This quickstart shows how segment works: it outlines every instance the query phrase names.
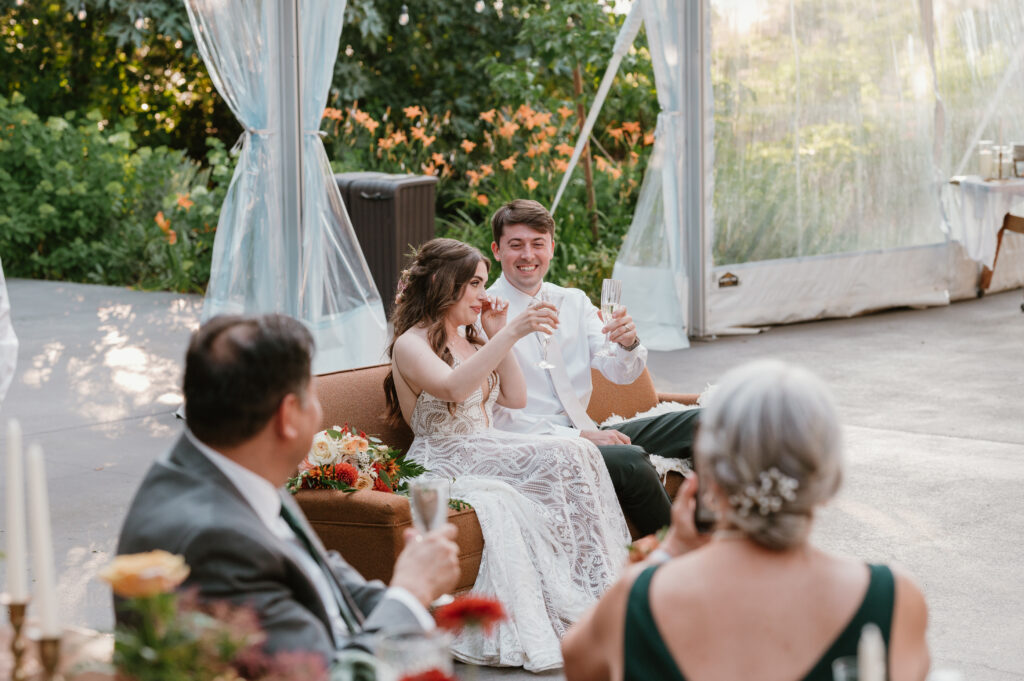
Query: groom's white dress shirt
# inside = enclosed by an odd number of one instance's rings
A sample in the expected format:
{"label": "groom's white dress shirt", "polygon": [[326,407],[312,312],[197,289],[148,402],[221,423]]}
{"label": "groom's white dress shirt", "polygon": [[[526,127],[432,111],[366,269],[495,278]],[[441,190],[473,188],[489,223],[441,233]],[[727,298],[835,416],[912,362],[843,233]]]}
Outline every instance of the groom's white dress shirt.
{"label": "groom's white dress shirt", "polygon": [[[348,634],[348,628],[341,614],[327,576],[309,553],[300,547],[298,538],[281,515],[281,502],[278,489],[266,479],[207,446],[186,429],[185,433],[191,443],[219,469],[236,488],[266,527],[277,537],[293,548],[292,555],[301,565],[314,585],[327,612],[332,625],[332,636],[337,647]],[[434,620],[419,601],[402,587],[389,587],[385,593],[385,598],[396,598],[413,614],[425,630],[432,630],[435,625]]]}
{"label": "groom's white dress shirt", "polygon": [[[610,344],[614,350],[612,357],[595,357],[605,342],[605,336],[601,331],[604,325],[596,308],[583,291],[559,286],[546,282],[541,285],[551,299],[562,298],[559,310],[559,326],[552,338],[558,344],[573,391],[585,409],[592,393],[591,367],[598,369],[605,377],[617,384],[630,384],[642,373],[646,363],[647,350],[641,345],[629,352],[616,343]],[[528,402],[524,409],[509,409],[496,405],[494,409],[495,426],[500,429],[518,432],[577,437],[581,431],[573,427],[557,394],[550,371],[536,366],[541,357],[541,345],[537,333],[531,333],[518,341],[513,348],[527,384]],[[514,318],[538,298],[518,290],[502,274],[487,292],[509,301],[508,319]]]}

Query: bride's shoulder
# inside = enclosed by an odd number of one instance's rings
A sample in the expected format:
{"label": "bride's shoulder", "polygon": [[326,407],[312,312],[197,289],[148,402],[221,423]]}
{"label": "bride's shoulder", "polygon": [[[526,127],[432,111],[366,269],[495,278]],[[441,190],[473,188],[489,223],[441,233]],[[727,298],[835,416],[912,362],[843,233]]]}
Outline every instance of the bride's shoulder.
{"label": "bride's shoulder", "polygon": [[394,348],[400,352],[412,351],[422,349],[424,346],[429,347],[429,342],[427,338],[427,330],[418,326],[413,326],[400,335],[395,341]]}

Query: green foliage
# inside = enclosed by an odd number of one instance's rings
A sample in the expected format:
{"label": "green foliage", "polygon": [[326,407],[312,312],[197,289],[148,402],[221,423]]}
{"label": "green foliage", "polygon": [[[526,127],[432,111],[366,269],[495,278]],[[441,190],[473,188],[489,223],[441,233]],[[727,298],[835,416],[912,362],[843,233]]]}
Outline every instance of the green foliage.
{"label": "green foliage", "polygon": [[[228,159],[217,141],[211,154],[212,169],[203,172],[181,152],[162,147],[135,147],[129,126],[106,128],[98,111],[81,118],[72,113],[43,120],[24,106],[24,99],[18,94],[10,100],[0,98],[0,190],[6,198],[0,209],[0,245],[8,275],[201,292],[209,275],[209,256],[219,208],[223,198]],[[206,187],[212,173],[220,183],[212,191]]]}

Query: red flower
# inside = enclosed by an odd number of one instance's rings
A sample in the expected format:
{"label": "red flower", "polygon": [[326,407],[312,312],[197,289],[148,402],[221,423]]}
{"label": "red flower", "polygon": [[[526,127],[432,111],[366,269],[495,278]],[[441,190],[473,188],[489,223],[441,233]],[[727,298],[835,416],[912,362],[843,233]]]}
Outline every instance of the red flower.
{"label": "red flower", "polygon": [[350,486],[355,486],[358,479],[358,472],[356,468],[350,464],[346,463],[339,463],[334,466],[334,479],[340,481]]}
{"label": "red flower", "polygon": [[458,632],[467,627],[480,627],[488,634],[498,622],[505,620],[507,616],[500,601],[487,596],[469,594],[457,598],[451,603],[435,610],[434,615],[438,626],[449,631]]}
{"label": "red flower", "polygon": [[392,493],[393,491],[384,481],[382,478],[378,477],[374,483],[373,489],[381,492]]}
{"label": "red flower", "polygon": [[399,681],[457,681],[456,677],[449,675],[438,669],[434,668],[426,671],[404,676],[399,679]]}

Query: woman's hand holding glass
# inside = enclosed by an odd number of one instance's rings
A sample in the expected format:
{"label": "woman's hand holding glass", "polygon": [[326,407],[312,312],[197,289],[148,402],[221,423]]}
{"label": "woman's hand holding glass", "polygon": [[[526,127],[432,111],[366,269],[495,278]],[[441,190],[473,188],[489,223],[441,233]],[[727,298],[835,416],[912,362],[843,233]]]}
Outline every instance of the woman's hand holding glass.
{"label": "woman's hand holding glass", "polygon": [[549,335],[558,327],[558,311],[554,304],[548,302],[536,301],[507,323],[509,330],[518,339],[524,337],[530,333],[537,332]]}
{"label": "woman's hand holding glass", "polygon": [[507,318],[508,302],[498,297],[487,296],[482,302],[482,308],[480,316],[480,323],[482,328],[488,339],[492,338],[507,324]]}

